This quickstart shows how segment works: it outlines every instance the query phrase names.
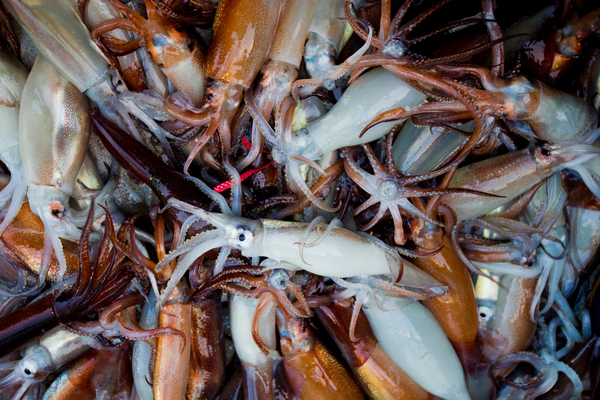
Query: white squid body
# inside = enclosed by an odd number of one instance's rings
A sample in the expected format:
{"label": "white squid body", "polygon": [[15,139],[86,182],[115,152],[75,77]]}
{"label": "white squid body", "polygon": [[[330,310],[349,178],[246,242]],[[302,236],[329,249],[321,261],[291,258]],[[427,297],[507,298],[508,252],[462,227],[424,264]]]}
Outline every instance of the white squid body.
{"label": "white squid body", "polygon": [[[250,391],[256,387],[251,382],[261,377],[264,382],[272,382],[273,367],[280,357],[275,351],[266,356],[255,342],[252,333],[252,326],[259,300],[235,295],[229,295],[229,305],[231,332],[236,352],[244,368],[245,374],[244,379],[249,383],[245,386]],[[259,329],[259,334],[265,345],[272,349],[276,349],[277,344],[276,333],[276,308],[273,301],[263,312],[260,318]],[[246,398],[258,398],[250,393],[246,393]]]}
{"label": "white squid body", "polygon": [[327,227],[325,224],[320,224],[309,233],[301,256],[299,245],[306,231],[308,224],[275,220],[260,220],[262,227],[262,234],[254,239],[258,245],[252,250],[242,250],[243,254],[247,256],[261,255],[282,262],[290,263],[302,269],[321,276],[344,278],[360,275],[388,275],[397,276],[401,262],[405,266],[400,284],[425,289],[442,286],[408,261],[403,259],[394,251],[383,244],[369,239],[367,235],[361,235],[336,225],[324,240],[314,247],[309,246],[321,237]]}
{"label": "white squid body", "polygon": [[462,367],[458,358],[447,337],[431,313],[419,302],[410,303],[410,300],[381,294],[387,304],[393,304],[391,311],[384,311],[377,306],[366,303],[363,308],[379,344],[395,363],[423,388],[436,396],[449,400],[469,400],[470,396],[467,389]]}
{"label": "white squid body", "polygon": [[[179,256],[178,264],[163,294],[163,299],[167,296],[194,261],[211,249],[223,247],[239,249],[245,257],[266,257],[284,263],[283,268],[303,269],[317,275],[342,278],[363,275],[391,275],[393,281],[399,275],[401,266],[405,267],[399,284],[424,290],[435,295],[442,294],[445,287],[425,273],[407,261],[402,259],[396,251],[370,235],[366,234],[357,234],[338,225],[339,221],[328,226],[324,224],[317,224],[307,232],[310,224],[266,219],[253,220],[226,214],[208,212],[175,199],[170,199],[168,205],[193,214],[192,218],[197,218],[205,221],[217,228],[198,235],[174,249],[159,264],[158,268]],[[301,242],[305,244],[301,254],[300,246]]]}
{"label": "white squid body", "polygon": [[[405,122],[397,137],[393,145],[394,160],[398,171],[405,175],[419,175],[431,172],[442,165],[449,157],[458,152],[463,144],[467,141],[467,138],[449,129],[442,127],[416,126],[409,120]],[[458,127],[462,130],[473,131],[474,124],[470,122]]]}
{"label": "white squid body", "polygon": [[134,115],[146,124],[167,150],[171,150],[165,137],[170,135],[152,119],[166,119],[162,107],[162,100],[145,93],[133,93],[128,90],[118,71],[110,66],[108,61],[91,39],[89,32],[81,20],[70,0],[2,0],[5,6],[27,34],[40,54],[44,56],[62,75],[95,102],[104,116],[124,128],[141,142],[143,141],[129,113]]}
{"label": "white squid body", "polygon": [[68,81],[48,62],[42,56],[38,56],[25,86],[20,114],[19,134],[25,179],[28,189],[28,197],[31,210],[43,220],[45,229],[45,249],[42,267],[49,263],[52,246],[60,265],[60,278],[67,268],[59,237],[71,239],[79,239],[81,232],[63,218],[79,172],[85,156],[91,132],[91,121],[89,115],[89,100],[75,86]]}
{"label": "white squid body", "polygon": [[0,228],[0,235],[17,214],[24,199],[26,187],[24,182],[23,169],[21,162],[21,154],[19,144],[19,115],[22,92],[29,72],[8,50],[0,46],[0,123],[2,127],[0,131],[0,158],[11,172],[11,179],[9,183],[0,194],[0,208],[4,208],[10,202]]}
{"label": "white squid body", "polygon": [[321,118],[306,125],[305,130],[297,133],[306,132],[310,138],[307,149],[300,153],[305,156],[312,159],[343,147],[368,143],[384,136],[396,125],[403,121],[395,121],[378,124],[367,131],[363,136],[359,137],[361,132],[375,117],[384,112],[399,107],[410,110],[426,102],[426,95],[414,89],[402,80],[383,68],[377,68],[362,75],[351,84],[331,110]]}

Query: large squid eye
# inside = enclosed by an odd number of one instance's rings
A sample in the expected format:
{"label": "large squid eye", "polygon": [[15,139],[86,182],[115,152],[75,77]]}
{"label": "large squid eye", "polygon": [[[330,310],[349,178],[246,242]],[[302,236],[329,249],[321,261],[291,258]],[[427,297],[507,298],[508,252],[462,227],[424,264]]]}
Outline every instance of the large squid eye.
{"label": "large squid eye", "polygon": [[234,245],[241,249],[243,248],[247,248],[251,247],[253,242],[254,236],[252,230],[247,227],[243,226],[244,227],[238,227],[236,233],[234,237],[235,241]]}

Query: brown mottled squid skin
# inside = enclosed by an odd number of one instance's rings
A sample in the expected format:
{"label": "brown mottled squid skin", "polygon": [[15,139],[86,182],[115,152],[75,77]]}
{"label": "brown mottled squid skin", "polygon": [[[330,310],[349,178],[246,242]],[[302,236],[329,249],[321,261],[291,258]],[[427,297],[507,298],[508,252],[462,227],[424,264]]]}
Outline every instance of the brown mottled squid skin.
{"label": "brown mottled squid skin", "polygon": [[202,298],[193,302],[192,310],[191,356],[186,395],[188,400],[213,399],[217,396],[225,377],[225,351],[223,334],[222,317],[221,296],[219,291],[213,291]]}
{"label": "brown mottled squid skin", "polygon": [[452,208],[459,222],[481,216],[497,208],[522,194],[556,171],[564,161],[559,154],[555,154],[547,147],[538,147],[534,149],[526,149],[491,158],[459,168],[448,187],[455,188],[467,188],[501,196],[496,198],[480,196],[466,193],[443,195],[442,202]]}
{"label": "brown mottled squid skin", "polygon": [[[158,337],[154,360],[153,389],[154,400],[184,399],[187,390],[191,355],[192,321],[192,306],[189,302],[189,288],[186,280],[182,279],[177,285],[169,296],[164,307],[164,311],[159,311],[158,328],[170,328],[182,332],[185,337],[185,341],[180,335],[163,335]],[[174,263],[170,262],[157,275],[158,279],[165,280],[170,278],[174,269]],[[164,245],[156,247],[160,260],[164,255],[165,249]]]}
{"label": "brown mottled squid skin", "polygon": [[338,304],[333,304],[315,309],[317,315],[331,336],[338,346],[364,392],[372,399],[423,400],[427,399],[430,395],[414,381],[391,360],[378,343],[363,312],[359,313],[355,331],[357,342],[352,342],[349,335],[349,331],[352,309]]}
{"label": "brown mottled squid skin", "polygon": [[[182,337],[174,335],[164,335],[159,337],[156,351],[153,383],[154,399],[159,400],[184,399],[187,387],[191,352],[192,310],[192,305],[177,302],[163,306],[166,312],[173,316],[160,312],[158,327],[163,328],[167,327],[181,331],[186,336],[185,348]],[[174,290],[170,298],[182,297],[184,288],[180,283]]]}
{"label": "brown mottled squid skin", "polygon": [[346,368],[340,363],[311,331],[306,321],[302,319],[286,319],[285,323],[278,312],[278,326],[285,324],[291,337],[281,337],[280,341],[284,367],[294,391],[299,393],[300,400],[317,399],[364,399],[364,395]]}
{"label": "brown mottled squid skin", "polygon": [[133,389],[133,379],[131,373],[131,362],[129,354],[129,345],[125,343],[119,348],[106,348],[89,352],[83,356],[57,379],[50,387],[44,396],[45,400],[94,400],[98,398],[120,398],[127,399],[131,398]]}
{"label": "brown mottled squid skin", "polygon": [[502,356],[526,350],[531,343],[537,324],[530,319],[530,311],[537,284],[537,278],[523,278],[506,275],[500,281],[501,285],[496,306],[496,312],[489,328],[482,336],[484,359],[493,361]]}
{"label": "brown mottled squid skin", "polygon": [[466,266],[457,255],[447,234],[437,227],[427,226],[427,229],[421,229],[422,232],[429,232],[434,234],[415,235],[414,240],[419,247],[425,250],[433,250],[442,246],[441,251],[432,256],[414,258],[412,262],[443,285],[448,286],[448,292],[441,296],[427,299],[421,302],[434,316],[452,343],[464,366],[478,363],[478,350],[476,344],[476,340],[478,328],[478,318],[477,303],[472,280]]}
{"label": "brown mottled squid skin", "polygon": [[[25,267],[34,273],[38,273],[41,265],[44,248],[44,227],[40,218],[31,211],[28,202],[25,202],[12,222],[3,233],[1,237],[5,247],[13,253],[19,260],[19,264]],[[73,241],[61,239],[67,264],[67,270],[65,274],[65,280],[77,273],[79,259],[78,252],[78,244]],[[59,271],[59,264],[53,252],[47,277],[51,282],[55,282]]]}
{"label": "brown mottled squid skin", "polygon": [[223,0],[219,4],[213,27],[213,33],[208,51],[205,70],[206,76],[224,83],[240,85],[245,88],[249,87],[264,63],[276,30],[281,0]]}

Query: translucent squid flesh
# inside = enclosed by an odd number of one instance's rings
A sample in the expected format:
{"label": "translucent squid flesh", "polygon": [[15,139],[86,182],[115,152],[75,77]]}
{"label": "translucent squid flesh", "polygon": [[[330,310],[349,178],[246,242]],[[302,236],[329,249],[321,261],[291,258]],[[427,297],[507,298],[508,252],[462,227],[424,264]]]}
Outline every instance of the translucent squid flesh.
{"label": "translucent squid flesh", "polygon": [[[426,95],[416,90],[399,78],[382,68],[376,68],[357,79],[350,85],[336,104],[326,115],[311,123],[307,124],[304,131],[296,132],[298,137],[307,136],[308,142],[302,144],[307,148],[299,154],[314,160],[321,155],[343,147],[367,143],[380,138],[387,133],[397,124],[402,121],[380,124],[368,130],[364,135],[360,135],[361,131],[380,113],[398,107],[408,110],[415,108],[425,102]],[[300,139],[298,148],[302,149]]]}
{"label": "translucent squid flesh", "polygon": [[[232,337],[236,350],[244,369],[243,385],[245,398],[254,399],[267,399],[273,397],[273,372],[275,364],[280,360],[280,356],[275,352],[265,355],[256,343],[252,334],[255,314],[260,301],[259,299],[248,298],[231,294],[229,298],[229,308]],[[263,343],[271,349],[276,349],[275,307],[273,302],[269,302],[266,308],[261,312],[258,327],[258,333]]]}
{"label": "translucent squid flesh", "polygon": [[73,192],[74,185],[85,156],[91,132],[91,122],[89,116],[89,101],[75,86],[68,81],[42,56],[38,56],[24,88],[20,117],[19,131],[22,159],[28,198],[32,211],[42,219],[45,229],[45,251],[40,278],[43,280],[50,261],[50,255],[53,248],[60,265],[59,281],[67,270],[60,238],[79,240],[82,232],[66,219],[69,198]]}
{"label": "translucent squid flesh", "polygon": [[[439,126],[430,127],[428,126],[416,126],[408,119],[402,127],[393,145],[394,162],[398,171],[404,175],[419,175],[428,173],[441,166],[448,158],[457,153],[460,148],[467,140],[467,138],[449,129]],[[472,130],[474,124],[470,123],[458,128],[465,130]]]}
{"label": "translucent squid flesh", "polygon": [[522,194],[554,173],[563,169],[575,167],[580,164],[595,157],[599,152],[590,145],[576,145],[548,145],[516,151],[500,156],[487,159],[458,169],[449,186],[455,188],[466,188],[475,189],[504,197],[495,198],[478,196],[470,194],[447,194],[442,196],[442,202],[451,207],[456,214],[458,222],[481,216],[495,209]]}
{"label": "translucent squid flesh", "polygon": [[[326,1],[318,1],[314,11],[312,20],[309,29],[308,40],[304,52],[304,56],[308,72],[313,80],[318,81],[322,81],[330,78],[332,72],[338,68],[335,64],[338,55],[345,43],[349,38],[352,32],[350,26],[346,20],[344,14],[344,8],[345,0],[328,0]],[[331,89],[334,81],[326,81],[325,86]]]}
{"label": "translucent squid flesh", "polygon": [[25,196],[26,186],[24,179],[19,142],[19,112],[23,89],[29,72],[5,47],[0,46],[0,121],[2,125],[0,132],[0,160],[7,166],[11,173],[11,179],[9,183],[0,193],[0,203],[2,208],[6,208],[4,219],[0,225],[0,236],[18,212]]}
{"label": "translucent squid flesh", "polygon": [[[136,341],[133,346],[132,357],[133,378],[136,391],[141,400],[153,400],[153,392],[151,384],[153,375],[153,365],[151,365],[154,356],[152,347],[147,343],[143,341]],[[158,319],[155,311],[156,307],[156,297],[152,290],[148,296],[148,300],[144,305],[139,323],[142,329],[156,329],[158,326]]]}
{"label": "translucent squid flesh", "polygon": [[121,125],[125,126],[128,132],[142,142],[141,136],[129,114],[132,114],[145,123],[168,151],[171,147],[165,139],[171,136],[153,120],[163,120],[167,119],[162,110],[162,100],[152,95],[129,92],[116,68],[111,67],[108,61],[91,39],[87,29],[68,0],[50,0],[42,2],[31,0],[7,0],[3,3],[28,35],[39,52],[68,80],[89,97],[106,117]]}

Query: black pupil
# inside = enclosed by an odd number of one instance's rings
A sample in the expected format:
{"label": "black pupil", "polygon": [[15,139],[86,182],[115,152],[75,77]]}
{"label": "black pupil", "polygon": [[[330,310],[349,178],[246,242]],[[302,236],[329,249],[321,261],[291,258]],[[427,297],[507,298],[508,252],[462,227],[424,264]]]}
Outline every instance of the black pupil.
{"label": "black pupil", "polygon": [[24,371],[26,375],[27,373],[27,375],[31,374],[31,371],[30,370],[26,368]]}
{"label": "black pupil", "polygon": [[58,209],[54,209],[53,208],[52,213],[54,216],[58,216],[60,215],[60,211]]}
{"label": "black pupil", "polygon": [[240,234],[238,238],[239,241],[241,242],[245,241],[246,238],[244,234]]}
{"label": "black pupil", "polygon": [[542,148],[541,153],[544,156],[548,156],[550,155],[550,151],[548,149],[544,148]]}

